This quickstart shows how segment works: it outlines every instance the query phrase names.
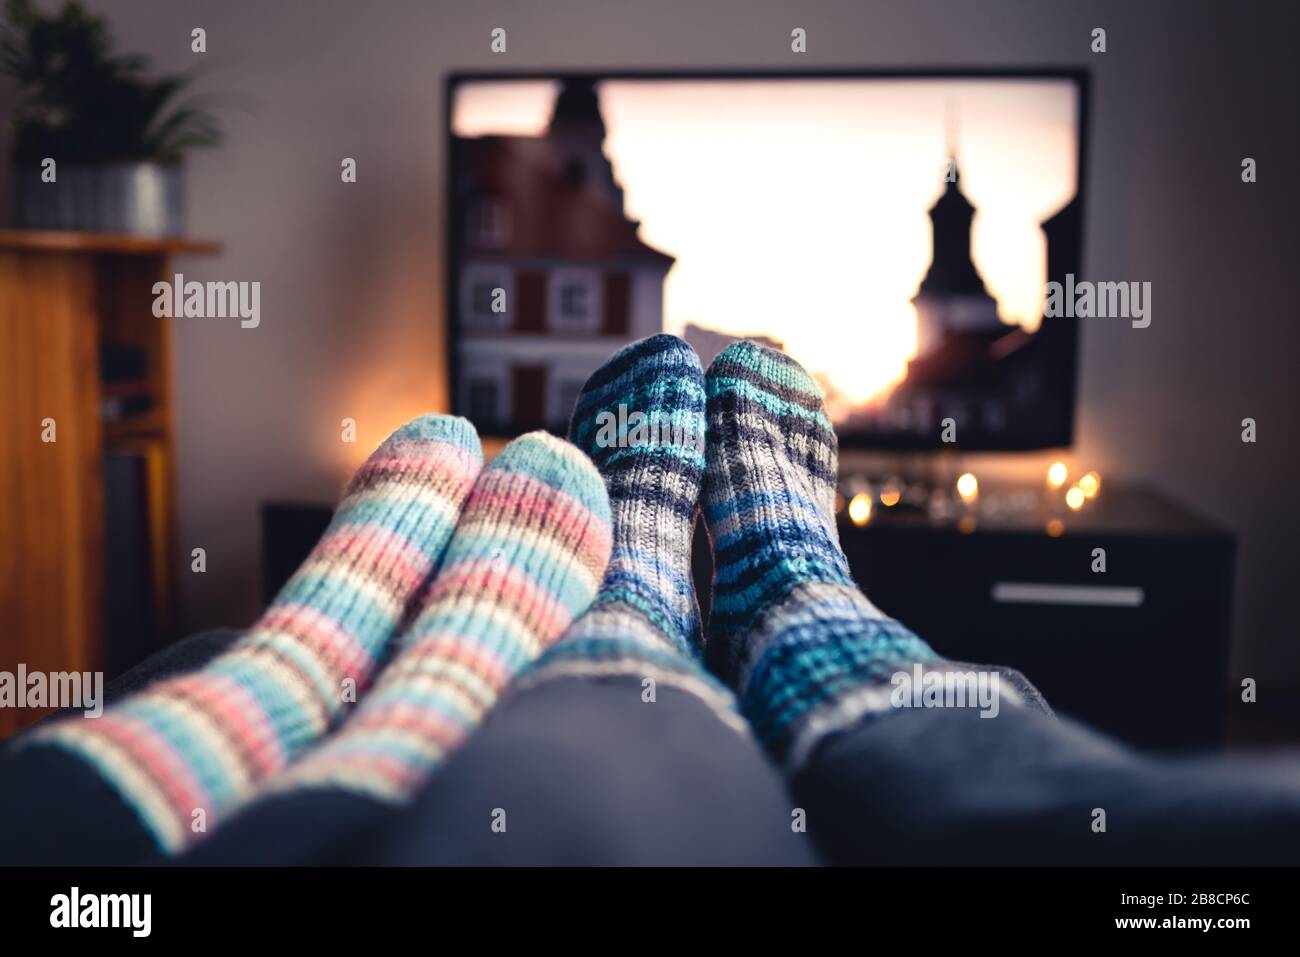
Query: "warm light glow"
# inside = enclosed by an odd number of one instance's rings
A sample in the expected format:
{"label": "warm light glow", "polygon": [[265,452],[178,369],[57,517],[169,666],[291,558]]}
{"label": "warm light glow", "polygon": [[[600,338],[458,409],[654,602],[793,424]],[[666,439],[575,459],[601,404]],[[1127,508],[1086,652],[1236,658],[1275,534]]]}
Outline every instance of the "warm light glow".
{"label": "warm light glow", "polygon": [[848,507],[849,518],[856,526],[864,526],[869,522],[872,511],[872,498],[865,493],[859,493],[850,500]]}
{"label": "warm light glow", "polygon": [[887,507],[891,507],[897,504],[901,498],[901,491],[895,488],[889,488],[881,491],[880,500],[882,504]]}
{"label": "warm light glow", "polygon": [[1064,528],[1064,524],[1062,520],[1058,518],[1052,518],[1047,522],[1045,530],[1049,537],[1059,537],[1063,534]]}
{"label": "warm light glow", "polygon": [[1081,508],[1084,503],[1086,496],[1084,492],[1078,485],[1072,487],[1066,492],[1065,500],[1068,507],[1073,510],[1077,510]]}
{"label": "warm light glow", "polygon": [[1100,477],[1098,473],[1094,471],[1090,471],[1079,480],[1078,485],[1085,497],[1090,499],[1096,496],[1100,488]]}
{"label": "warm light glow", "polygon": [[978,483],[976,477],[970,472],[962,474],[957,480],[956,487],[958,494],[964,502],[969,503],[974,501],[978,494]]}
{"label": "warm light glow", "polygon": [[1068,471],[1066,466],[1063,462],[1057,461],[1050,466],[1047,473],[1047,480],[1049,485],[1053,488],[1059,488],[1064,484],[1068,477]]}
{"label": "warm light glow", "polygon": [[846,502],[843,495],[837,491],[835,495],[834,504],[834,509],[837,514],[845,510]]}
{"label": "warm light glow", "polygon": [[966,514],[961,517],[958,523],[958,529],[963,534],[969,534],[973,533],[976,527],[976,520],[974,515]]}

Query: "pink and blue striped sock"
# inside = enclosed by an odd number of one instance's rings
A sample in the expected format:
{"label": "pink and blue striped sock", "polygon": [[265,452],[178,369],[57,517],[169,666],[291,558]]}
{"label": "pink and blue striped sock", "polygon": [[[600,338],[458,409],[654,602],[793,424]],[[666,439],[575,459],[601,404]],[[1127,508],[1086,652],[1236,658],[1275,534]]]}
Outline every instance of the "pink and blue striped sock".
{"label": "pink and blue striped sock", "polygon": [[305,789],[336,789],[390,803],[405,801],[480,722],[513,677],[552,643],[591,602],[609,561],[611,543],[610,504],[600,476],[588,458],[573,445],[540,431],[513,440],[489,465],[474,486],[423,609],[402,640],[402,647],[365,699],[337,734],[269,785],[267,792],[280,795]]}
{"label": "pink and blue striped sock", "polygon": [[157,683],[93,719],[69,719],[32,733],[25,748],[54,747],[87,763],[132,809],[159,849],[173,853],[219,822],[232,808],[318,741],[357,693],[369,686],[378,662],[442,558],[470,490],[482,468],[482,454],[474,428],[464,419],[429,414],[405,425],[380,445],[354,476],[325,535],[253,628],[228,651],[199,671]]}

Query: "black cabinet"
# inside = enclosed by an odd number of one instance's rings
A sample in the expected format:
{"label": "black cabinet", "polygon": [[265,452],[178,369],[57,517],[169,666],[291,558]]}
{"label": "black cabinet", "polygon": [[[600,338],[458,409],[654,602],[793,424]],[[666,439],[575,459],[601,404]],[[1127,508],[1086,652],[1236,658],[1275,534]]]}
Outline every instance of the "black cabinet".
{"label": "black cabinet", "polygon": [[[840,537],[857,582],[880,609],[906,623],[945,656],[967,661],[1004,664],[1024,671],[1056,708],[1134,745],[1155,748],[1205,747],[1220,743],[1225,709],[1234,548],[1233,537],[1147,490],[1111,488],[1077,513],[1048,516],[1037,510],[995,523],[937,526],[921,515],[894,517],[886,514],[864,528],[841,522]],[[1094,571],[1095,549],[1104,549],[1105,572]]]}

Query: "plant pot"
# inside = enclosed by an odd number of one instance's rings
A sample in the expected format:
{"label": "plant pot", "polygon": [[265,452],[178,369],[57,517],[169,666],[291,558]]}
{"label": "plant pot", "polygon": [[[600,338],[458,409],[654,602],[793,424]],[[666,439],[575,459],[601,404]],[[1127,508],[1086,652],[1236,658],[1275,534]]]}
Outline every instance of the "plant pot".
{"label": "plant pot", "polygon": [[183,234],[184,230],[184,187],[183,172],[181,166],[142,162],[95,166],[57,165],[55,182],[43,182],[41,167],[20,166],[15,171],[17,225],[25,229],[73,230],[158,236]]}

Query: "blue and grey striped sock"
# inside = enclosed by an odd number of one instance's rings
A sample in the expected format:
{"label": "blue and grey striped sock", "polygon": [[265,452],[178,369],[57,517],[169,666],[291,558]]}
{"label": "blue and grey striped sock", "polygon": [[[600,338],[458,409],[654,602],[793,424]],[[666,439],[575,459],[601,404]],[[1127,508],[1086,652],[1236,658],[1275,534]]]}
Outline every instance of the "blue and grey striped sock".
{"label": "blue and grey striped sock", "polygon": [[728,346],[712,363],[706,377],[709,441],[702,507],[714,547],[713,604],[708,637],[710,661],[737,690],[741,708],[761,740],[786,766],[797,766],[824,735],[889,706],[890,675],[912,663],[939,660],[927,644],[902,625],[879,612],[855,586],[838,539],[834,509],[837,475],[837,441],[816,383],[792,358],[746,341]]}
{"label": "blue and grey striped sock", "polygon": [[517,683],[521,687],[559,675],[649,679],[698,694],[728,722],[743,728],[731,693],[704,669],[699,611],[691,575],[691,539],[705,464],[705,398],[703,374],[698,357],[684,341],[669,335],[656,335],[624,347],[591,376],[576,401],[569,439],[589,455],[606,481],[613,520],[613,551],[606,575],[593,604]]}

